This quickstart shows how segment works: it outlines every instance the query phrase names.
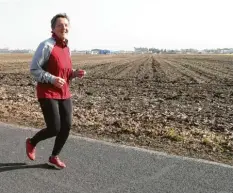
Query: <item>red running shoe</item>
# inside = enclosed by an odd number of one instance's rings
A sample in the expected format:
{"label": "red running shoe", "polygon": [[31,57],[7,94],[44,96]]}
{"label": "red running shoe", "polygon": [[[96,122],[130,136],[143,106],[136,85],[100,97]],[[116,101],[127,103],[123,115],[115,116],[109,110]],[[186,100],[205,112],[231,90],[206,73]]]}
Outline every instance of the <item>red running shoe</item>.
{"label": "red running shoe", "polygon": [[52,166],[58,169],[62,169],[66,167],[65,163],[61,161],[58,157],[59,156],[50,156],[49,158],[48,165]]}
{"label": "red running shoe", "polygon": [[27,138],[26,141],[26,153],[29,159],[31,160],[35,160],[36,149],[30,142],[30,138]]}

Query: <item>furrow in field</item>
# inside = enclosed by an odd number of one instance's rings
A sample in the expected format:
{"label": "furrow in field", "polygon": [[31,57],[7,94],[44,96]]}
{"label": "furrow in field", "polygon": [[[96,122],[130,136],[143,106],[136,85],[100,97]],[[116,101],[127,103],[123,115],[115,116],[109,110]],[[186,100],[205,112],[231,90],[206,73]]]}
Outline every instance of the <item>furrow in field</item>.
{"label": "furrow in field", "polygon": [[229,80],[227,81],[232,81],[233,73],[233,65],[228,64],[224,64],[211,62],[212,63],[207,63],[204,61],[199,61],[184,59],[183,60],[182,58],[181,63],[189,64],[188,65],[192,66],[192,68],[196,68],[198,71],[198,69],[203,72],[203,73],[208,75],[211,76],[215,77],[219,81],[224,81]]}
{"label": "furrow in field", "polygon": [[164,62],[168,64],[166,65],[170,65],[170,67],[176,69],[176,72],[181,74],[182,75],[179,80],[178,78],[176,81],[186,83],[203,83],[207,81],[207,79],[203,79],[203,77],[193,71],[189,69],[188,69],[180,64],[179,63],[167,60],[164,59]]}
{"label": "furrow in field", "polygon": [[202,67],[196,65],[196,66],[188,62],[184,62],[175,60],[169,60],[172,62],[176,64],[178,64],[183,67],[190,71],[194,72],[196,74],[195,76],[199,77],[199,79],[204,81],[205,83],[212,82],[210,83],[215,83],[217,81],[219,82],[220,81],[216,74],[214,74],[210,72],[204,68],[200,68]]}
{"label": "furrow in field", "polygon": [[184,74],[179,71],[178,68],[173,65],[172,65],[163,58],[159,56],[156,56],[154,57],[157,62],[158,64],[159,62],[159,68],[160,68],[162,72],[163,70],[164,75],[167,79],[168,82],[176,82],[180,80],[184,79]]}
{"label": "furrow in field", "polygon": [[97,73],[94,73],[92,77],[95,78],[99,78],[116,79],[135,79],[135,74],[131,71],[133,71],[133,69],[137,68],[135,64],[140,61],[146,60],[144,59],[147,57],[138,57],[136,58],[130,59],[122,61],[109,63],[109,64],[107,67],[103,68],[101,72]]}
{"label": "furrow in field", "polygon": [[87,65],[83,66],[84,69],[88,71],[88,76],[91,77],[101,78],[108,77],[115,78],[111,76],[111,72],[113,69],[114,68],[118,68],[122,65],[123,66],[131,62],[132,61],[136,60],[135,57],[131,57],[133,58],[128,58],[115,61],[112,61],[104,63],[97,64],[91,63]]}
{"label": "furrow in field", "polygon": [[168,70],[163,68],[163,63],[161,63],[161,61],[154,57],[152,57],[152,67],[153,75],[153,79],[158,80],[160,80],[160,82],[169,82],[169,77],[166,73],[166,70]]}

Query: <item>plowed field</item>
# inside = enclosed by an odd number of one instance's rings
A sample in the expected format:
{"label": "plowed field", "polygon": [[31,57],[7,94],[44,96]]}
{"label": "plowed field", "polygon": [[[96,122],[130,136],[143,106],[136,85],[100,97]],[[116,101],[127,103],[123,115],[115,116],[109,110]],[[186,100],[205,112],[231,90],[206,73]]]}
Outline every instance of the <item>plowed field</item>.
{"label": "plowed field", "polygon": [[[232,157],[233,119],[233,57],[225,55],[124,55],[90,56],[72,55],[74,68],[79,67],[87,71],[86,77],[81,80],[73,80],[71,86],[74,107],[73,114],[73,132],[80,135],[135,146],[139,146],[169,153],[216,161],[233,165]],[[29,73],[29,65],[32,55],[18,54],[20,55],[2,54],[0,58],[0,121],[10,123],[39,128],[45,127],[42,114],[35,96],[35,83]]]}

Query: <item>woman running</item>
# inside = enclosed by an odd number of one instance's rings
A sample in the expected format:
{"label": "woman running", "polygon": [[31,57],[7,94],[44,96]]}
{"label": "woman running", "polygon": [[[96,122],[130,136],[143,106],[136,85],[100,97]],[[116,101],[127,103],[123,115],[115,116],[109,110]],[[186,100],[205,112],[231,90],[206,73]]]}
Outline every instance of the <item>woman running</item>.
{"label": "woman running", "polygon": [[72,101],[69,86],[71,79],[76,77],[81,78],[85,75],[85,70],[73,70],[72,67],[71,56],[68,44],[68,36],[70,24],[69,17],[65,14],[57,14],[51,19],[52,37],[40,43],[33,57],[30,67],[30,71],[37,83],[36,90],[37,96],[44,118],[46,124],[46,128],[39,131],[31,138],[27,138],[26,143],[26,151],[28,158],[35,161],[36,153],[36,145],[41,141],[56,136],[54,147],[51,156],[49,157],[48,164],[58,169],[61,169],[66,167],[65,163],[60,160],[58,156],[62,149],[68,138],[72,123]]}

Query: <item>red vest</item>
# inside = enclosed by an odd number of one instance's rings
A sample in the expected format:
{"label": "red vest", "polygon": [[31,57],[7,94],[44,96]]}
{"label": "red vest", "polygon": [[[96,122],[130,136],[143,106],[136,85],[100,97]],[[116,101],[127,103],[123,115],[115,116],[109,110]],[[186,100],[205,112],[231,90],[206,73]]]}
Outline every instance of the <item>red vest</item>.
{"label": "red vest", "polygon": [[56,41],[52,49],[48,60],[46,64],[44,64],[43,69],[53,75],[56,76],[63,78],[66,82],[62,88],[58,88],[53,85],[54,84],[48,83],[42,83],[38,82],[36,90],[37,90],[37,97],[40,98],[64,99],[70,98],[71,96],[69,85],[70,83],[70,77],[72,73],[72,65],[69,47],[67,46],[67,42],[61,41],[54,35],[53,36],[53,37]]}

